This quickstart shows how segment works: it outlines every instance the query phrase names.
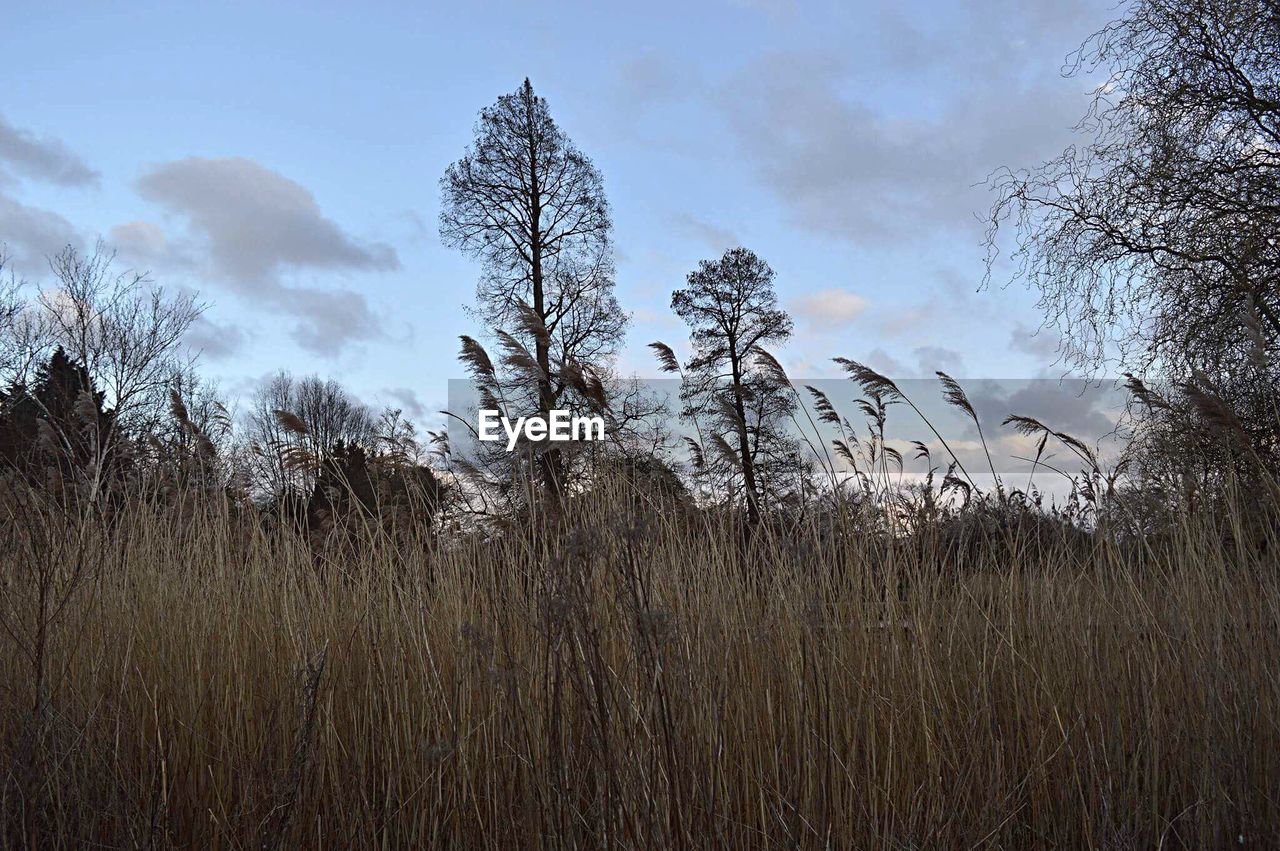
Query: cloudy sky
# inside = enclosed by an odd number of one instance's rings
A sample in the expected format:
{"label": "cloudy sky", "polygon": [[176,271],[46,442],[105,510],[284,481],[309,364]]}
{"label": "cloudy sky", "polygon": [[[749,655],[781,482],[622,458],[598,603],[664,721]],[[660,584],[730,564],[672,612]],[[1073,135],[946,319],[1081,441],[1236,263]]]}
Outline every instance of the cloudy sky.
{"label": "cloudy sky", "polygon": [[685,331],[668,309],[670,293],[697,262],[742,243],[770,261],[798,332],[782,359],[796,377],[832,376],[831,355],[861,359],[904,377],[943,369],[974,378],[1041,376],[1054,360],[1052,334],[1038,334],[1034,298],[1019,287],[983,289],[982,213],[991,201],[980,183],[997,167],[1032,165],[1068,145],[1096,78],[1061,76],[1065,56],[1112,14],[1110,2],[789,2],[785,0],[619,4],[490,3],[75,3],[9,0],[0,110],[0,235],[18,271],[35,284],[48,278],[44,257],[68,243],[84,248],[100,237],[118,249],[120,266],[144,269],[167,287],[198,289],[212,306],[188,342],[203,351],[204,370],[235,396],[277,368],[339,377],[368,401],[395,404],[430,424],[456,368],[457,334],[477,332],[466,313],[479,269],[439,244],[437,179],[465,149],[477,111],[529,76],[563,128],[602,170],[615,217],[619,299],[634,316],[622,369],[654,374],[644,343],[659,338],[680,347]]}

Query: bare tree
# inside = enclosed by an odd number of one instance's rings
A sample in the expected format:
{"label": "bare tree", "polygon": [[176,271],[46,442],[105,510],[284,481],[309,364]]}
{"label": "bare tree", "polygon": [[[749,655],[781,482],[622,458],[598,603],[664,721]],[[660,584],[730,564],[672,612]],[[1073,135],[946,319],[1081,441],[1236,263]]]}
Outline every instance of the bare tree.
{"label": "bare tree", "polygon": [[84,256],[69,246],[49,261],[56,285],[42,289],[38,298],[51,346],[61,345],[73,359],[84,366],[97,386],[103,390],[121,428],[149,432],[167,414],[170,389],[176,377],[191,365],[182,343],[183,336],[205,308],[192,293],[171,294],[162,287],[153,285],[145,274],[135,272],[115,273],[112,269],[115,255],[100,242],[90,254]]}
{"label": "bare tree", "polygon": [[[25,389],[36,376],[36,366],[45,367],[58,349],[74,367],[65,372],[81,376],[76,392],[83,396],[85,411],[105,405],[109,416],[94,417],[93,458],[73,468],[83,477],[92,500],[101,490],[104,474],[116,468],[132,437],[154,434],[170,416],[170,391],[178,377],[191,369],[193,359],[187,355],[181,339],[204,309],[193,294],[170,294],[141,274],[112,272],[114,255],[100,243],[86,256],[69,246],[49,261],[55,284],[41,288],[33,304],[21,299],[20,286],[11,278],[3,298],[3,364],[15,395],[39,406],[41,395],[26,394]],[[44,409],[38,416],[48,429],[71,428],[70,422]],[[77,444],[82,435],[54,434],[52,443],[68,446]]]}
{"label": "bare tree", "polygon": [[39,365],[46,362],[56,345],[51,334],[51,323],[39,303],[32,303],[28,291],[30,287],[27,281],[17,276],[9,265],[8,256],[0,244],[0,383],[6,388],[24,387],[30,383]]}
{"label": "bare tree", "polygon": [[153,453],[151,471],[158,474],[162,482],[180,479],[186,486],[210,491],[231,488],[241,492],[244,488],[233,441],[233,417],[217,385],[204,380],[194,369],[187,369],[175,376],[169,394],[169,419],[157,425],[143,445]]}
{"label": "bare tree", "polygon": [[1228,457],[1206,433],[1222,430],[1216,408],[1227,410],[1252,453],[1274,456],[1280,449],[1280,415],[1274,390],[1280,379],[1280,84],[1280,12],[1272,0],[1136,0],[1126,6],[1127,15],[1094,34],[1074,57],[1073,72],[1108,72],[1080,128],[1091,140],[1032,170],[998,173],[989,236],[989,270],[994,266],[1001,227],[1013,224],[1017,272],[1040,291],[1042,309],[1063,331],[1064,355],[1075,365],[1091,371],[1116,365],[1142,375],[1159,406],[1140,403],[1131,409],[1149,438],[1140,442],[1139,458],[1161,452]]}
{"label": "bare tree", "polygon": [[357,400],[337,381],[311,376],[299,380],[282,370],[255,392],[245,417],[243,436],[248,446],[248,470],[252,491],[277,497],[289,492],[308,493],[324,460],[337,445],[370,447],[376,435],[376,421],[369,408]]}
{"label": "bare tree", "polygon": [[1091,140],[1032,170],[999,172],[992,182],[999,197],[992,210],[988,268],[995,264],[1000,229],[1011,222],[1016,233],[1017,271],[1040,291],[1042,308],[1062,328],[1067,357],[1077,365],[1097,368],[1112,358],[1133,369],[1164,368],[1186,374],[1191,368],[1226,368],[1254,343],[1248,317],[1259,316],[1265,348],[1274,352],[1280,331],[1280,47],[1280,13],[1272,0],[1138,0],[1127,5],[1127,15],[1093,35],[1074,57],[1071,72],[1108,73],[1080,127]]}
{"label": "bare tree", "polygon": [[[777,304],[773,270],[764,260],[745,248],[733,248],[716,261],[703,261],[687,278],[687,287],[672,293],[671,309],[690,326],[694,353],[684,369],[686,410],[691,417],[708,416],[713,425],[707,434],[711,452],[703,450],[704,463],[711,463],[717,455],[730,461],[734,471],[740,476],[750,526],[760,522],[761,468],[791,454],[789,449],[778,451],[785,439],[777,425],[794,410],[794,396],[777,382],[774,371],[758,367],[763,347],[784,342],[792,335],[792,320]],[[655,344],[667,370],[677,366],[667,346]]]}
{"label": "bare tree", "polygon": [[[493,375],[508,405],[545,416],[553,409],[569,407],[580,389],[582,372],[606,369],[616,352],[626,321],[614,295],[610,216],[600,173],[553,121],[546,103],[526,80],[520,89],[481,111],[472,143],[462,159],[450,165],[441,181],[442,201],[440,232],[444,242],[482,260],[484,272],[477,289],[478,315],[503,349],[503,373]],[[564,460],[559,449],[551,448],[537,457],[545,492],[558,497],[563,484]]]}

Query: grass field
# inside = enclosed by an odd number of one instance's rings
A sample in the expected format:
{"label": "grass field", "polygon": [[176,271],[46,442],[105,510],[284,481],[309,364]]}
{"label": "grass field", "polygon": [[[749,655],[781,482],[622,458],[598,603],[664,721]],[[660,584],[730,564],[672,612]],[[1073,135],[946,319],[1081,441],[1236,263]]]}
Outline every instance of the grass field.
{"label": "grass field", "polygon": [[294,534],[273,532],[221,504],[159,513],[138,507],[110,524],[54,517],[7,526],[2,735],[10,747],[3,801],[7,844],[73,847],[581,847],[990,848],[1268,847],[1280,842],[1279,603],[1273,539],[1245,544],[1232,527],[1243,512],[1183,518],[1162,535],[1133,543],[1037,523],[940,524],[911,535],[872,534],[852,519],[803,522],[784,533],[763,529],[745,558],[725,521],[704,517],[664,520],[618,498],[578,517],[569,534],[448,542],[360,540],[318,550]]}

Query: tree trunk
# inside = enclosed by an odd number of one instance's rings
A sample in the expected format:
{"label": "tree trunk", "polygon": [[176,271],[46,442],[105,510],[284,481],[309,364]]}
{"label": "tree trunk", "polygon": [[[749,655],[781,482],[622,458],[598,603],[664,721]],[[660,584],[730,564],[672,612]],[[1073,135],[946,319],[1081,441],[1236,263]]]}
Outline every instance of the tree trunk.
{"label": "tree trunk", "polygon": [[[544,281],[540,185],[537,163],[537,141],[535,135],[532,94],[530,87],[527,92],[526,106],[529,158],[530,195],[529,200],[530,224],[530,251],[533,309],[541,322],[545,323],[547,316]],[[538,378],[539,415],[548,420],[554,404],[550,378],[550,344],[544,335],[535,338],[535,358],[539,373]],[[536,465],[539,471],[549,510],[558,516],[561,487],[558,450],[549,448],[540,455]]]}
{"label": "tree trunk", "polygon": [[737,417],[736,429],[738,438],[740,459],[746,495],[747,518],[749,528],[753,529],[758,525],[760,518],[754,470],[746,424],[740,368],[736,353],[731,353],[731,366],[734,409]]}

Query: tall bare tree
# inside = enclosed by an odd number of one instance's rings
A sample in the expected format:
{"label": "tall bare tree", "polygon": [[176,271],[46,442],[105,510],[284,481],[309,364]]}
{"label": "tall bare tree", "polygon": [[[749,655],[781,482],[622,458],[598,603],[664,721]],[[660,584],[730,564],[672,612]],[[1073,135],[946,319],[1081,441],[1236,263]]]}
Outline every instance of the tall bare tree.
{"label": "tall bare tree", "polygon": [[1063,326],[1068,355],[1081,364],[1098,365],[1113,344],[1127,366],[1203,364],[1222,357],[1222,344],[1244,342],[1248,314],[1259,316],[1269,346],[1280,336],[1280,37],[1280,13],[1272,0],[1137,0],[1126,5],[1127,15],[1093,35],[1074,58],[1074,72],[1107,72],[1080,127],[1090,141],[1032,170],[1002,172],[994,181],[998,197],[992,216],[992,250],[1000,227],[1013,223],[1019,271],[1041,291],[1043,308]]}
{"label": "tall bare tree", "polygon": [[[504,352],[493,378],[508,405],[545,416],[553,409],[570,407],[584,386],[583,373],[606,370],[616,351],[627,320],[614,295],[610,216],[600,172],[553,121],[547,105],[527,79],[519,89],[481,111],[470,146],[462,158],[449,166],[441,182],[440,234],[445,243],[483,261],[483,273],[477,289],[477,314]],[[564,459],[558,448],[550,447],[536,459],[545,492],[558,496],[563,485]],[[464,337],[464,357],[477,348]]]}
{"label": "tall bare tree", "polygon": [[993,182],[999,195],[992,212],[989,259],[994,260],[1001,228],[1013,225],[1017,271],[1041,293],[1041,306],[1062,331],[1067,359],[1084,368],[1119,366],[1164,383],[1190,381],[1227,399],[1248,425],[1259,425],[1260,440],[1274,443],[1277,432],[1274,386],[1280,378],[1280,99],[1280,8],[1271,0],[1131,0],[1123,16],[1088,39],[1074,58],[1073,71],[1106,75],[1080,128],[1090,140],[1031,170],[1001,172]]}

